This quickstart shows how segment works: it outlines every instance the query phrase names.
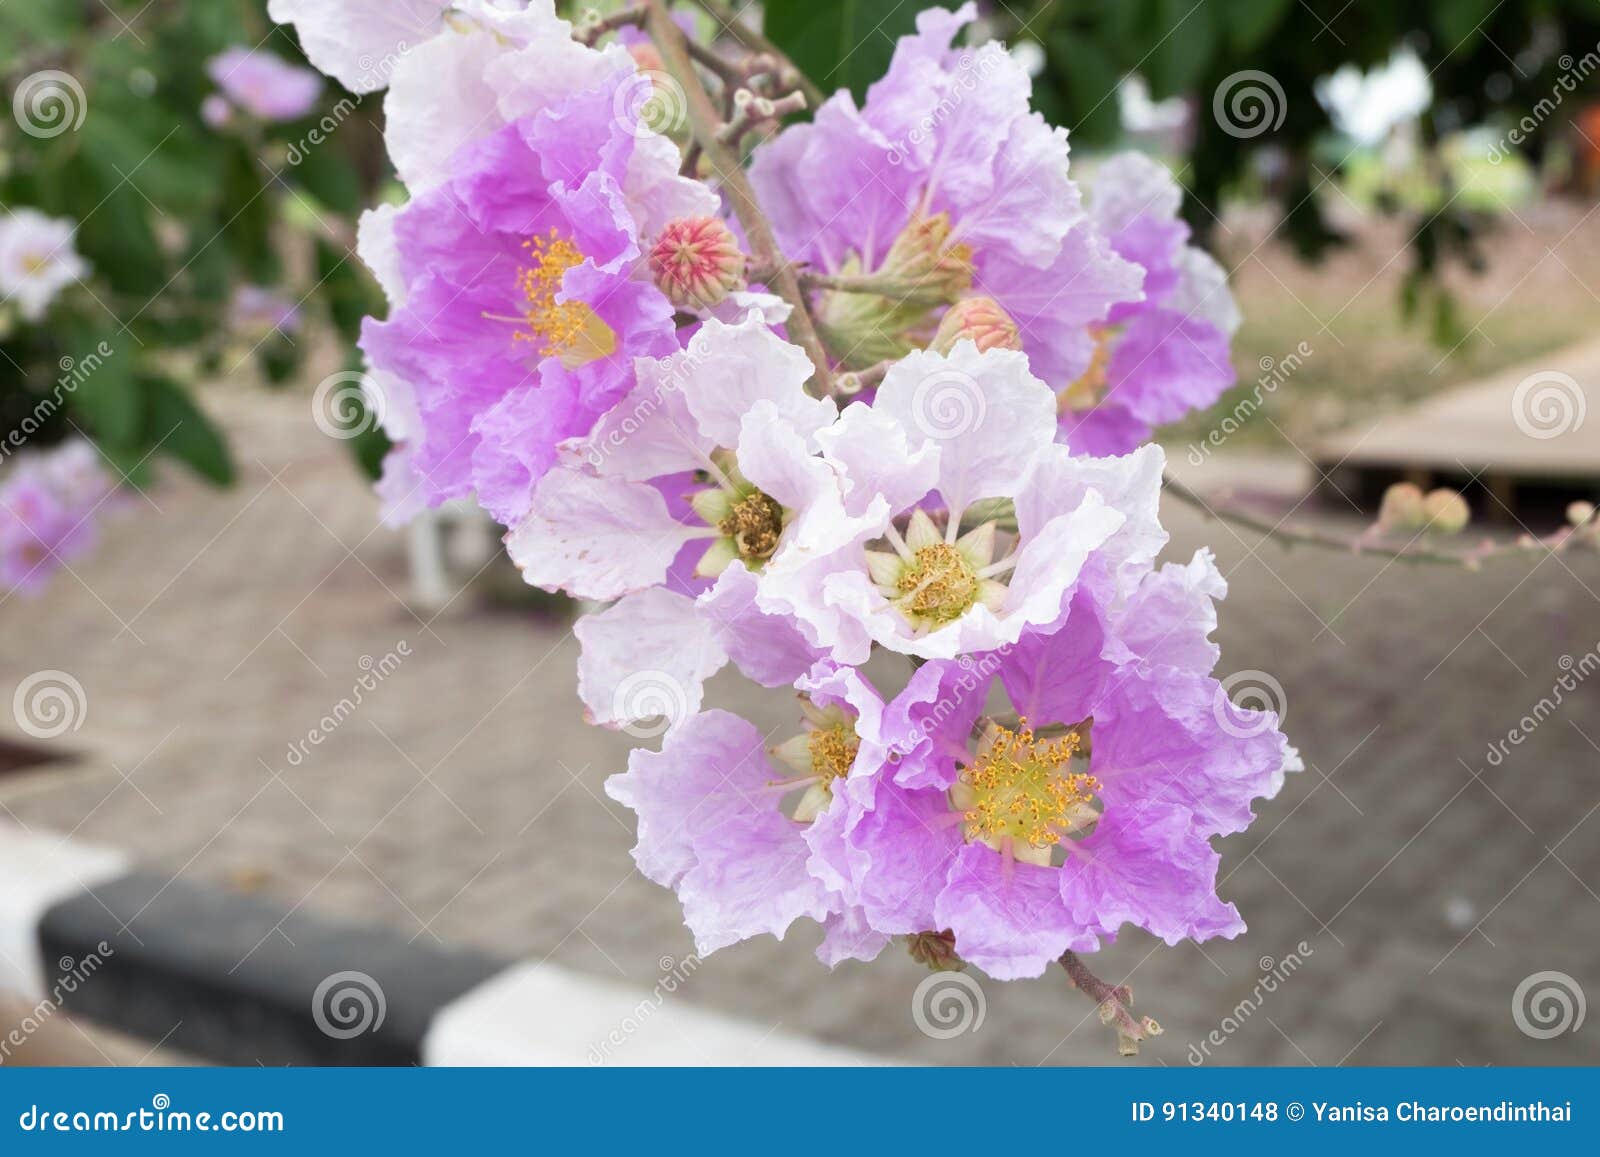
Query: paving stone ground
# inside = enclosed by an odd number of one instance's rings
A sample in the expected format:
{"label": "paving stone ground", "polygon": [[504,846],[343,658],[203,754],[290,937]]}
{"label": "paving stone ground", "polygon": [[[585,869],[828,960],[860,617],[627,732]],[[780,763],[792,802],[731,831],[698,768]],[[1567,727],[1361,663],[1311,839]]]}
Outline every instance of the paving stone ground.
{"label": "paving stone ground", "polygon": [[[464,598],[434,617],[407,609],[402,538],[383,528],[342,447],[316,434],[303,396],[214,398],[239,447],[241,479],[232,492],[214,493],[177,476],[112,520],[101,549],[35,599],[1,603],[0,691],[45,668],[72,672],[88,696],[82,729],[49,742],[77,760],[0,779],[0,806],[19,822],[125,848],[148,866],[225,887],[259,889],[319,913],[562,964],[649,988],[692,951],[673,897],[631,871],[632,817],[602,794],[603,777],[622,766],[631,740],[581,725],[574,689],[575,644],[565,626]],[[1132,933],[1093,962],[1102,977],[1132,983],[1139,1004],[1168,1030],[1135,1062],[1117,1062],[1110,1036],[1060,974],[1013,985],[982,980],[982,1026],[948,1040],[927,1037],[912,1018],[913,994],[926,973],[900,954],[829,973],[812,959],[813,934],[732,947],[702,963],[675,996],[796,1032],[912,1061],[1006,1064],[1527,1064],[1600,1062],[1596,1024],[1541,1040],[1518,1029],[1512,997],[1525,977],[1555,971],[1600,999],[1600,677],[1584,683],[1496,765],[1486,755],[1600,640],[1600,555],[1499,562],[1474,575],[1278,546],[1172,507],[1173,557],[1210,543],[1232,585],[1219,633],[1226,671],[1268,670],[1285,688],[1288,728],[1309,764],[1248,832],[1224,843],[1223,894],[1238,904],[1251,929],[1235,942],[1169,947]],[[410,654],[302,759],[289,754],[365,673],[404,642]],[[719,677],[711,696],[769,728],[784,723],[793,703]]]}

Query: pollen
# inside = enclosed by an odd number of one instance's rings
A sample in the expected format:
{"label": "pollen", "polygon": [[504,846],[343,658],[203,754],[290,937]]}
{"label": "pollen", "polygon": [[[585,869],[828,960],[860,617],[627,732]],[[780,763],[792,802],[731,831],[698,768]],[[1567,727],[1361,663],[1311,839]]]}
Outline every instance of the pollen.
{"label": "pollen", "polygon": [[811,759],[813,772],[820,777],[822,785],[826,787],[836,779],[848,774],[855,761],[861,742],[849,724],[839,724],[814,730],[807,735],[807,744]]}
{"label": "pollen", "polygon": [[529,264],[519,266],[515,282],[523,303],[521,325],[512,340],[534,344],[540,357],[558,356],[568,369],[575,369],[616,352],[616,333],[590,306],[578,300],[558,301],[565,274],[584,260],[584,255],[570,238],[562,237],[554,227],[545,235],[523,242]]}
{"label": "pollen", "polygon": [[972,763],[961,772],[957,803],[963,804],[968,839],[998,845],[1008,837],[1017,845],[1046,850],[1094,817],[1090,804],[1101,785],[1093,775],[1067,770],[1083,744],[1076,731],[1055,739],[1039,739],[1024,718],[1016,731],[993,724]]}
{"label": "pollen", "polygon": [[721,534],[732,539],[741,557],[748,561],[758,561],[770,558],[776,549],[783,529],[783,508],[777,501],[757,489],[734,504],[728,514],[718,522],[717,527]]}
{"label": "pollen", "polygon": [[903,599],[903,605],[911,614],[943,624],[959,618],[977,602],[980,594],[980,580],[968,561],[953,544],[938,542],[917,550],[900,574],[896,586]]}

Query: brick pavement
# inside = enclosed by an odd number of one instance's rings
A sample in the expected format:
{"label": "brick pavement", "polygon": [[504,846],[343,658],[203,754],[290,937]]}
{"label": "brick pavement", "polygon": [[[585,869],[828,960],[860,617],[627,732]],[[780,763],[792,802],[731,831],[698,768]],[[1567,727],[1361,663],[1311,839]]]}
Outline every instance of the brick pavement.
{"label": "brick pavement", "polygon": [[[103,549],[36,599],[4,602],[0,689],[44,667],[70,671],[86,688],[84,727],[51,743],[77,751],[79,761],[0,779],[0,804],[22,822],[121,846],[153,867],[230,887],[263,889],[316,911],[626,978],[646,990],[691,947],[671,895],[630,872],[631,818],[600,790],[630,742],[577,723],[573,643],[564,626],[463,600],[428,620],[405,607],[402,539],[381,529],[342,448],[315,435],[303,397],[219,398],[244,468],[236,489],[220,495],[175,478],[112,523]],[[1289,731],[1309,763],[1252,830],[1224,844],[1224,889],[1252,926],[1238,942],[1168,948],[1136,934],[1101,955],[1097,972],[1133,983],[1139,1004],[1168,1028],[1137,1063],[1179,1064],[1303,940],[1305,964],[1210,1050],[1212,1063],[1579,1063],[1599,1060],[1594,1027],[1542,1041],[1518,1031],[1510,1007],[1518,982],[1537,971],[1560,970],[1600,997],[1600,685],[1586,684],[1497,768],[1485,751],[1555,684],[1560,660],[1600,645],[1600,557],[1498,562],[1477,576],[1263,544],[1178,508],[1168,512],[1178,552],[1209,542],[1234,588],[1222,611],[1223,670],[1268,669],[1286,688]],[[1110,1039],[1060,975],[1010,986],[986,981],[983,1027],[947,1041],[924,1037],[909,1013],[922,970],[901,956],[826,972],[810,956],[814,935],[797,931],[787,943],[746,943],[705,961],[676,997],[905,1060],[1032,1065],[1115,1062]],[[378,661],[404,640],[412,654],[302,761],[287,753],[356,684],[364,655]],[[769,728],[785,721],[788,699],[719,677],[711,696]]]}

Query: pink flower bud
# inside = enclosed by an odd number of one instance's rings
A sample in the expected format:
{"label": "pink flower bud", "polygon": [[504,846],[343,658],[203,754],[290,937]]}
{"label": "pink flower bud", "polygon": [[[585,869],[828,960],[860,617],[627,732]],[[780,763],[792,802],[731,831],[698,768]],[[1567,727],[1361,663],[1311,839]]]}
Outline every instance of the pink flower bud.
{"label": "pink flower bud", "polygon": [[963,299],[948,309],[941,320],[931,346],[936,353],[949,354],[957,342],[964,339],[973,341],[980,352],[992,349],[1022,350],[1022,344],[1017,324],[992,297],[979,296]]}
{"label": "pink flower bud", "polygon": [[1453,535],[1463,529],[1470,520],[1470,509],[1464,498],[1456,491],[1444,487],[1428,492],[1423,501],[1423,510],[1429,531],[1440,535]]}
{"label": "pink flower bud", "polygon": [[674,219],[665,226],[649,253],[649,264],[656,284],[677,307],[709,307],[721,303],[731,292],[744,288],[746,260],[728,227],[721,219],[712,217]]}
{"label": "pink flower bud", "polygon": [[1416,530],[1423,526],[1427,520],[1424,508],[1424,495],[1420,487],[1408,482],[1392,484],[1383,494],[1378,517],[1378,526],[1385,531]]}

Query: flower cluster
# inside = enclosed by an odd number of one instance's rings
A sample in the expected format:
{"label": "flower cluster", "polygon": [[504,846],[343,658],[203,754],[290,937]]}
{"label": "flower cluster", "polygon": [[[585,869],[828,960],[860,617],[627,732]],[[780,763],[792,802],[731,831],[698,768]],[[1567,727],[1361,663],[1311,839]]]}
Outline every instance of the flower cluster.
{"label": "flower cluster", "polygon": [[42,588],[50,575],[92,549],[97,530],[93,516],[112,495],[116,485],[93,446],[83,439],[72,439],[46,451],[28,451],[19,455],[0,475],[0,593],[32,593]]}
{"label": "flower cluster", "polygon": [[[701,953],[808,918],[824,926],[823,960],[870,959],[893,937],[935,934],[961,959],[999,978],[1035,976],[1064,954],[1095,950],[1131,924],[1169,942],[1239,934],[1239,914],[1217,895],[1215,837],[1240,831],[1298,762],[1271,714],[1235,707],[1212,674],[1219,652],[1209,638],[1225,586],[1208,553],[1160,566],[1162,450],[1146,443],[1155,427],[1212,402],[1232,380],[1228,344],[1238,319],[1220,267],[1190,243],[1171,174],[1141,155],[1103,160],[1085,191],[1070,176],[1067,137],[1030,108],[1029,78],[1000,45],[954,46],[975,9],[925,11],[861,106],[843,91],[787,126],[801,88],[788,62],[689,45],[660,0],[573,33],[547,1],[408,4],[404,19],[378,0],[272,1],[315,63],[358,92],[380,87],[358,64],[390,55],[387,143],[410,198],[364,218],[360,251],[389,295],[388,318],[368,321],[362,340],[396,440],[380,489],[390,516],[469,494],[508,527],[507,550],[529,583],[601,604],[580,620],[579,693],[591,723],[664,737],[606,786],[638,815],[638,868],[677,892]],[[788,739],[706,704],[706,680],[729,664],[750,682],[800,694]],[[652,115],[664,88],[687,115],[692,139]]]}

